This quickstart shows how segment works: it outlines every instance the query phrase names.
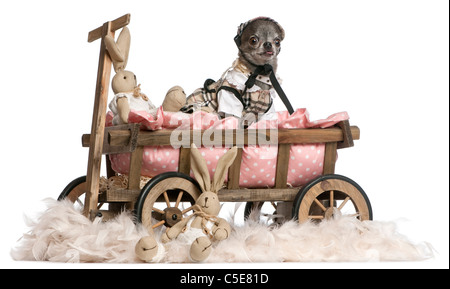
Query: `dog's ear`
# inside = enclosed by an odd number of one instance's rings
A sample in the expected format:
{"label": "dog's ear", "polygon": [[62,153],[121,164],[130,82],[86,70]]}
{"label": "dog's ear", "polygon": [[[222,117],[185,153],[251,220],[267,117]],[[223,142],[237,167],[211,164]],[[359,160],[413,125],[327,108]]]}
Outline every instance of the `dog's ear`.
{"label": "dog's ear", "polygon": [[239,49],[240,46],[241,44],[241,35],[236,35],[234,38],[234,41]]}

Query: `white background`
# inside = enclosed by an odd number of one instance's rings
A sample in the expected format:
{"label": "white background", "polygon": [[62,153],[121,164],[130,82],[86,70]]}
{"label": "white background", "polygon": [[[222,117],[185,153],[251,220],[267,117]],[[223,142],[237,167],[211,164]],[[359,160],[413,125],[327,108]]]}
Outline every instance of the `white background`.
{"label": "white background", "polygon": [[[397,221],[399,231],[415,243],[428,242],[437,250],[435,259],[418,262],[347,263],[225,264],[211,265],[220,268],[415,268],[449,268],[449,107],[449,28],[448,0],[416,1],[262,1],[157,1],[77,1],[1,1],[0,6],[1,42],[0,46],[1,140],[0,172],[2,203],[1,216],[2,234],[0,250],[0,267],[5,268],[142,267],[155,265],[112,265],[94,264],[70,265],[45,262],[18,262],[11,259],[9,252],[27,229],[22,215],[34,216],[45,208],[41,200],[48,197],[55,198],[72,179],[86,174],[88,149],[81,147],[81,134],[90,132],[100,41],[88,44],[87,35],[90,30],[130,12],[132,41],[128,69],[136,73],[143,91],[159,106],[167,90],[174,85],[182,85],[188,93],[201,86],[206,78],[217,79],[236,57],[237,51],[233,39],[239,24],[257,16],[269,16],[278,21],[287,33],[279,59],[279,73],[283,80],[283,87],[295,108],[307,107],[312,120],[324,118],[336,112],[347,111],[351,117],[350,122],[361,129],[361,138],[354,147],[340,151],[336,172],[352,178],[362,186],[371,200],[375,221]],[[173,264],[158,267],[177,268],[186,266]],[[277,108],[284,111],[283,105],[279,102]]]}

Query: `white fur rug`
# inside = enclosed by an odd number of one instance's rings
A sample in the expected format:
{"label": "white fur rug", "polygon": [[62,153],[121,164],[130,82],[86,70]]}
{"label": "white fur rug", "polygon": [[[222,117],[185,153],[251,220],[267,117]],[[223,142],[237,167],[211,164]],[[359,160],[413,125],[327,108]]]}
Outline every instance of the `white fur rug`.
{"label": "white fur rug", "polygon": [[[433,250],[428,243],[413,244],[404,236],[398,233],[394,222],[367,221],[361,222],[351,217],[341,217],[322,222],[318,225],[308,223],[300,225],[292,220],[277,227],[270,227],[265,224],[249,221],[240,226],[232,225],[233,231],[229,238],[214,245],[213,251],[206,262],[333,262],[356,261],[416,261],[433,257]],[[125,212],[114,219],[106,222],[96,219],[93,223],[86,218],[69,203],[49,199],[45,201],[48,208],[36,221],[27,220],[30,231],[23,236],[11,251],[11,256],[16,260],[31,260],[59,262],[98,262],[121,263],[137,263],[142,262],[135,257],[134,246],[140,238],[148,234],[143,228],[134,224],[131,215]],[[166,251],[161,262],[170,263],[182,263],[189,262],[188,253],[190,249],[174,240],[166,245]]]}

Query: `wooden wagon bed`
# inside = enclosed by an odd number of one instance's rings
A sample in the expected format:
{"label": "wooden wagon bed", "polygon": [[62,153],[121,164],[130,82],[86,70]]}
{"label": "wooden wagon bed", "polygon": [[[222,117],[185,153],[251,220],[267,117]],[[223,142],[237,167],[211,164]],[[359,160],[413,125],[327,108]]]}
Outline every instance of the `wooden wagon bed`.
{"label": "wooden wagon bed", "polygon": [[[353,146],[353,139],[359,139],[360,132],[358,126],[350,126],[347,120],[334,127],[321,129],[278,129],[274,134],[270,129],[264,130],[222,130],[215,133],[208,132],[208,135],[221,135],[216,142],[213,138],[208,140],[208,145],[225,145],[223,141],[230,139],[229,135],[233,136],[233,146],[238,146],[238,156],[229,170],[229,179],[226,187],[219,192],[219,197],[222,202],[276,201],[292,201],[301,187],[288,187],[287,181],[288,163],[291,144],[325,143],[325,155],[323,169],[323,174],[334,174],[337,149]],[[173,129],[168,129],[153,131],[142,131],[137,124],[125,125],[105,128],[103,154],[131,152],[131,159],[128,189],[114,189],[103,192],[100,196],[100,202],[127,202],[136,200],[141,191],[139,187],[143,148],[147,146],[171,146],[170,140]],[[275,184],[274,188],[263,188],[255,189],[239,187],[239,179],[242,150],[243,145],[260,145],[260,140],[265,145],[270,144],[278,145],[278,151]],[[179,164],[179,172],[189,174],[190,168],[190,142],[181,142]],[[199,130],[190,130],[188,140],[202,140],[205,131]],[[91,135],[86,133],[82,138],[83,147],[89,147]],[[108,166],[108,177],[114,176],[114,171]],[[277,139],[269,137],[277,134]],[[243,135],[243,138],[236,138],[237,135]],[[202,143],[196,143],[198,147]],[[239,143],[239,139],[244,141]]]}

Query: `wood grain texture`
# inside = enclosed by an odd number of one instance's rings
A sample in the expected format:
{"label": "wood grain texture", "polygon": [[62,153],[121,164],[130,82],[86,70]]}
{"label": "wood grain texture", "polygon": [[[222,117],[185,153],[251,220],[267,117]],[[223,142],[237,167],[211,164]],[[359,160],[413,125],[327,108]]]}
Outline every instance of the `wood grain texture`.
{"label": "wood grain texture", "polygon": [[[101,165],[101,160],[103,152],[103,147],[105,123],[109,86],[111,75],[111,70],[112,62],[106,51],[105,43],[102,38],[100,53],[95,96],[91,132],[91,136],[89,144],[89,152],[87,174],[87,188],[84,215],[88,217],[92,217],[91,211],[96,209],[98,201],[99,184]],[[110,23],[108,22],[102,26],[102,37],[109,35],[114,36],[114,32],[110,30]]]}
{"label": "wood grain texture", "polygon": [[[208,136],[218,135],[217,139],[208,138],[208,145],[235,145],[241,147],[244,145],[275,145],[285,143],[295,144],[310,143],[344,142],[344,135],[342,129],[335,127],[321,129],[290,129],[268,130],[218,130],[214,132],[209,131]],[[177,134],[174,136],[186,136],[186,140],[177,140],[177,146],[189,147],[193,140],[202,140],[205,131],[200,130],[188,131],[177,131],[170,129],[164,129],[155,131],[140,131],[137,141],[137,145],[146,146],[152,146],[157,145],[166,146],[173,145],[172,141],[175,139],[172,133]],[[127,130],[117,130],[109,132],[108,139],[111,146],[121,146],[126,145],[130,142],[131,132]],[[350,126],[349,130],[354,141],[360,139],[360,129],[356,126]],[[82,145],[86,148],[91,135],[84,135],[82,139]]]}

